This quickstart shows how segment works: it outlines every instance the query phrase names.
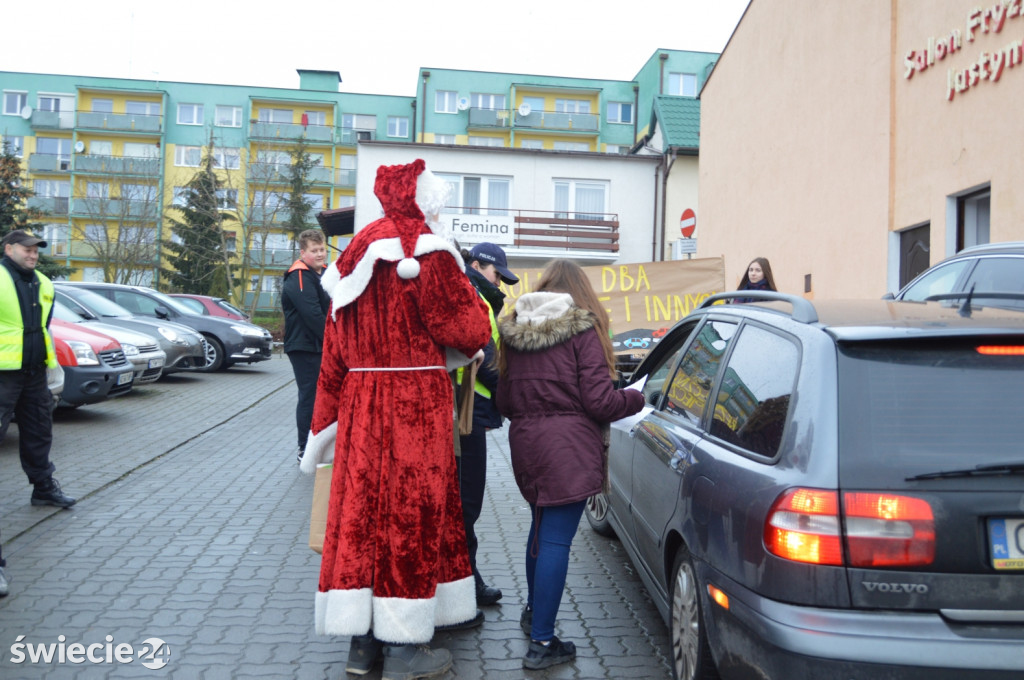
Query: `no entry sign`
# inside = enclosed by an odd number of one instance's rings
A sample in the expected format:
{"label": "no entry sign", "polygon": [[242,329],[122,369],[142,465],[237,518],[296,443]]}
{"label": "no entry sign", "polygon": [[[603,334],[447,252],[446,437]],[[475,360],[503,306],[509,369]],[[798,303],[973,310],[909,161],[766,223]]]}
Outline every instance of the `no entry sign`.
{"label": "no entry sign", "polygon": [[691,237],[695,230],[696,224],[696,219],[694,211],[688,208],[682,212],[680,223],[680,227],[682,235],[687,238]]}

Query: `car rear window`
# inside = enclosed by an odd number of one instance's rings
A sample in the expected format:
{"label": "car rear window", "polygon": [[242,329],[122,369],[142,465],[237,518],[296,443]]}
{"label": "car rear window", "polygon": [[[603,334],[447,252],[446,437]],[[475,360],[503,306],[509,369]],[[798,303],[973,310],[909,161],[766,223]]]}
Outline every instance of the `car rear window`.
{"label": "car rear window", "polygon": [[893,342],[843,344],[839,349],[839,402],[840,468],[844,485],[871,486],[887,481],[896,483],[911,475],[943,470],[969,468],[983,464],[1023,462],[1024,420],[1021,403],[1024,384],[1024,356],[1007,353],[981,354],[978,347],[1024,347],[1024,336],[1011,341],[973,338],[969,341]]}

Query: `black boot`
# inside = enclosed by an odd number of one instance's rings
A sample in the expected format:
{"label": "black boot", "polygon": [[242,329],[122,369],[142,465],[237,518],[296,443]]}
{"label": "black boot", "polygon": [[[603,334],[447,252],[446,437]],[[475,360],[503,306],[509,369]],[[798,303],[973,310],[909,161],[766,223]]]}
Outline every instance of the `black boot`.
{"label": "black boot", "polygon": [[382,676],[382,680],[411,680],[434,677],[443,674],[452,666],[452,655],[447,649],[432,649],[425,645],[389,645],[384,646],[384,662]]}
{"label": "black boot", "polygon": [[532,629],[533,609],[528,605],[524,606],[521,616],[520,623],[522,631],[529,637],[532,633]]}
{"label": "black boot", "polygon": [[358,675],[364,675],[370,672],[383,651],[383,643],[377,639],[371,634],[352,636],[347,664],[345,669],[347,673]]}
{"label": "black boot", "polygon": [[557,636],[553,636],[546,646],[539,641],[531,640],[527,653],[523,660],[523,668],[537,670],[574,660],[576,656],[576,649],[574,643],[561,641]]}
{"label": "black boot", "polygon": [[76,499],[64,495],[57,480],[51,477],[47,480],[36,484],[31,497],[31,505],[36,506],[42,506],[46,505],[67,508],[72,506],[76,503]]}
{"label": "black boot", "polygon": [[486,585],[481,582],[476,586],[476,597],[478,606],[488,606],[497,604],[502,597],[502,592],[498,588]]}

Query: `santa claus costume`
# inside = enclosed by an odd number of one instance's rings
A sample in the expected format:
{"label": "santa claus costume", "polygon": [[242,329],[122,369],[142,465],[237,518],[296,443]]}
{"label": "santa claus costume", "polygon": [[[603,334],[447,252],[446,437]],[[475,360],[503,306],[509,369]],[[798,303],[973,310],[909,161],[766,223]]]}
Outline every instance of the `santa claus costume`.
{"label": "santa claus costume", "polygon": [[453,449],[452,385],[447,370],[469,362],[491,337],[487,310],[463,273],[464,263],[452,243],[431,231],[420,208],[429,203],[436,213],[444,201],[417,191],[417,182],[426,167],[421,159],[408,165],[379,167],[374,190],[386,215],[362,229],[321,279],[333,302],[325,332],[323,354],[310,437],[300,468],[309,473],[333,455],[334,467],[319,586],[315,606],[315,626],[318,634],[359,636],[372,632],[375,639],[391,644],[429,643],[436,626],[459,624],[476,616],[475,585],[468,559]]}

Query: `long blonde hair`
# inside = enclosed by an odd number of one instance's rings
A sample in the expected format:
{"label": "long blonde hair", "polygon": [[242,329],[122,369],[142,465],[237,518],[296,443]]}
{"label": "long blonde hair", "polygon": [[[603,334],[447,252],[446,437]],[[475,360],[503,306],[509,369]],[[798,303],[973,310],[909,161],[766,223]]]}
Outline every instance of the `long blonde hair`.
{"label": "long blonde hair", "polygon": [[610,321],[607,312],[600,302],[589,280],[580,266],[571,260],[559,259],[550,262],[543,273],[537,287],[537,291],[566,293],[571,296],[576,306],[593,314],[595,327],[612,378],[616,377],[615,360],[609,331]]}

